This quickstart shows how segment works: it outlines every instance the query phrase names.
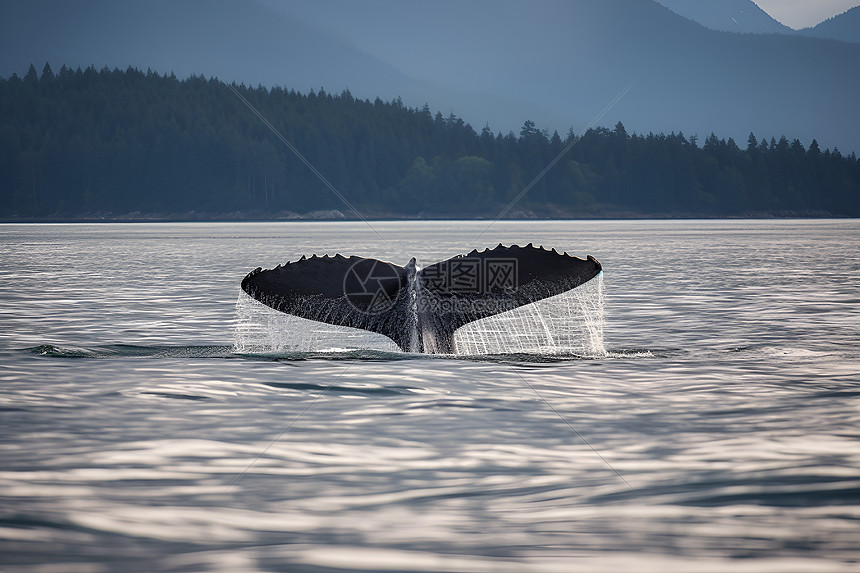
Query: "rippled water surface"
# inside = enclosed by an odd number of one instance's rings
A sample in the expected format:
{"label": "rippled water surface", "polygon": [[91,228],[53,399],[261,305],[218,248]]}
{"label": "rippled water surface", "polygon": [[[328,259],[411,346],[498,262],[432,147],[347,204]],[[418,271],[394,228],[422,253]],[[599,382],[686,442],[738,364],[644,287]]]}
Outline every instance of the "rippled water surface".
{"label": "rippled water surface", "polygon": [[[219,224],[0,225],[0,565],[4,571],[650,571],[858,571],[860,558],[860,221],[804,221],[500,222],[476,243],[487,222],[317,223]],[[602,261],[605,292],[604,357],[585,359],[563,356],[437,357],[385,352],[236,354],[233,345],[239,283],[246,272],[314,253],[359,254],[405,264],[413,255],[425,264],[498,243],[541,244]]]}

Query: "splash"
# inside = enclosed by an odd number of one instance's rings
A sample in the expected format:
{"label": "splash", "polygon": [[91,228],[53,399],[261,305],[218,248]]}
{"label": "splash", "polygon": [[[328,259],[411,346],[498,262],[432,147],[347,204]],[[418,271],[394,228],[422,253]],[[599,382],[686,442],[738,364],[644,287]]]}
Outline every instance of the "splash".
{"label": "splash", "polygon": [[[593,279],[573,290],[493,316],[472,322],[458,329],[454,335],[454,353],[460,355],[509,354],[564,354],[599,358],[607,355],[603,342],[605,292],[602,272]],[[364,330],[327,324],[275,311],[240,291],[236,304],[236,320],[234,330],[234,352],[242,354],[279,354],[295,352],[309,353],[366,350],[385,352],[402,352],[392,340],[382,335]]]}
{"label": "splash", "polygon": [[266,306],[240,291],[236,304],[236,320],[234,328],[234,352],[240,354],[271,354],[327,352],[346,352],[356,350],[370,350],[384,352],[400,352],[399,347],[388,337],[365,330],[327,324],[276,311]]}
{"label": "splash", "polygon": [[456,331],[454,337],[456,353],[470,355],[518,353],[527,354],[570,354],[592,358],[601,358],[607,356],[603,341],[605,293],[602,272],[593,279],[575,289],[493,316],[467,324]]}

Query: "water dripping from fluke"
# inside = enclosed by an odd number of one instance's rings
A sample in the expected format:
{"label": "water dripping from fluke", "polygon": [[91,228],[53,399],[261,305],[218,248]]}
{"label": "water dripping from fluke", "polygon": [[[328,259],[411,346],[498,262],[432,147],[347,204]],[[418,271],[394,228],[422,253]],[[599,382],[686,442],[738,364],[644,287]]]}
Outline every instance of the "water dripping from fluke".
{"label": "water dripping from fluke", "polygon": [[378,260],[353,256],[311,256],[267,270],[258,267],[244,278],[237,302],[234,353],[243,354],[282,355],[292,353],[346,353],[362,350],[389,354],[394,353],[452,355],[463,357],[513,354],[586,358],[606,357],[603,341],[604,317],[604,291],[602,265],[591,256],[583,259],[530,245],[524,247],[500,245],[419,268],[414,258],[404,267]]}

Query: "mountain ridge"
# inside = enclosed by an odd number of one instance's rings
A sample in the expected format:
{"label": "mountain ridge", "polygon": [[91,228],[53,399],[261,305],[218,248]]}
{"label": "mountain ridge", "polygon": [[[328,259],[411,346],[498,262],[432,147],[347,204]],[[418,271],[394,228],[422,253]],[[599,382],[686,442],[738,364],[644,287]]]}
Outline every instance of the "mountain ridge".
{"label": "mountain ridge", "polygon": [[860,121],[855,101],[860,100],[860,82],[852,71],[860,67],[860,46],[796,35],[732,34],[710,30],[651,0],[547,0],[527,5],[509,0],[437,3],[432,10],[418,9],[420,3],[371,0],[360,4],[335,0],[290,4],[278,11],[259,3],[241,4],[232,0],[147,3],[146,7],[94,0],[73,3],[40,0],[20,5],[5,1],[0,26],[0,76],[23,71],[29,63],[79,66],[140,67],[187,76],[201,74],[252,85],[285,86],[306,91],[322,87],[335,92],[347,88],[358,97],[391,99],[399,95],[408,105],[455,113],[470,123],[503,132],[518,130],[523,117],[535,121],[541,128],[582,131],[630,84],[632,89],[603,116],[598,126],[622,122],[635,132],[681,132],[703,136],[711,132],[743,141],[750,131],[769,137],[791,132],[808,145],[812,138],[847,152],[860,148],[855,127]]}
{"label": "mountain ridge", "polygon": [[855,43],[860,43],[860,6],[849,9],[843,13],[827,19],[813,27],[801,29],[800,33],[812,37],[836,40]]}
{"label": "mountain ridge", "polygon": [[775,19],[752,0],[721,0],[717,3],[710,0],[656,0],[661,4],[678,14],[710,29],[718,31],[742,33],[796,33],[796,31]]}

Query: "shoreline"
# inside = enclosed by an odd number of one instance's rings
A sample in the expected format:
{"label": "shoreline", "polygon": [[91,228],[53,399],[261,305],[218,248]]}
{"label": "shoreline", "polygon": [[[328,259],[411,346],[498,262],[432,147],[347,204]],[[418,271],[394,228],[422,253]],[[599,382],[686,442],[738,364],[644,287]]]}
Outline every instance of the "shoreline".
{"label": "shoreline", "polygon": [[670,213],[643,213],[612,211],[575,215],[564,213],[541,213],[527,212],[510,214],[498,219],[493,215],[476,213],[463,214],[423,213],[412,216],[380,212],[363,213],[359,216],[338,211],[324,213],[295,214],[231,213],[222,214],[208,213],[146,214],[99,214],[75,216],[54,215],[41,217],[25,216],[0,217],[0,224],[145,223],[190,223],[289,222],[352,222],[375,221],[573,221],[628,220],[731,220],[826,219],[845,220],[857,218],[845,215],[836,215],[826,212],[754,212],[738,214]]}

